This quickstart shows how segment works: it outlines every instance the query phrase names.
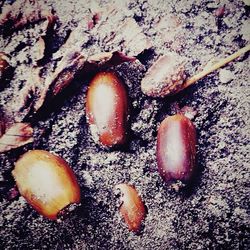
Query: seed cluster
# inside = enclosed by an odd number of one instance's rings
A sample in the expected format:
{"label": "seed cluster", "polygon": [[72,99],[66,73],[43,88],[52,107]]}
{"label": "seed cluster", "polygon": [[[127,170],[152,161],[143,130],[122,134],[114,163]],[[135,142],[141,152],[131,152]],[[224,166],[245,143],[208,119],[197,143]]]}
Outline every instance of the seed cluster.
{"label": "seed cluster", "polygon": [[[43,150],[33,150],[24,154],[16,163],[15,168],[12,172],[17,184],[17,186],[21,194],[37,211],[46,217],[53,220],[58,220],[60,214],[72,204],[80,202],[80,188],[75,176],[69,165],[61,158]],[[105,147],[112,147],[118,145],[123,145],[127,142],[129,113],[129,103],[127,91],[121,80],[113,72],[100,72],[91,81],[87,95],[86,108],[87,119],[93,140]],[[157,144],[157,161],[160,174],[167,183],[170,181],[180,181],[187,182],[191,179],[195,165],[195,159],[196,135],[195,128],[191,121],[183,115],[178,114],[168,117],[162,122],[158,131]],[[140,230],[142,222],[146,214],[146,209],[144,204],[136,190],[133,186],[124,183],[116,186],[114,190],[120,190],[121,194],[121,199],[120,212],[128,226],[129,230],[136,232]]]}

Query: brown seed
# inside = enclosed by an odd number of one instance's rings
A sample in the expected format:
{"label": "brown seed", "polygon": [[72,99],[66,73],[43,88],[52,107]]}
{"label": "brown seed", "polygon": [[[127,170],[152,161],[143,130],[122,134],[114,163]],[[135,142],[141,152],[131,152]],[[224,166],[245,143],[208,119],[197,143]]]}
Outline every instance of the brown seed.
{"label": "brown seed", "polygon": [[141,224],[146,214],[146,210],[145,206],[136,190],[132,185],[126,184],[120,184],[115,186],[115,190],[120,190],[121,194],[121,201],[120,212],[124,219],[130,231],[138,232],[141,228]]}
{"label": "brown seed", "polygon": [[142,80],[141,84],[141,88],[143,93],[149,96],[156,97],[163,97],[169,94],[172,94],[178,91],[182,86],[186,77],[184,69],[185,61],[186,59],[181,57],[175,53],[169,53],[165,55],[160,57],[159,57],[157,61],[151,66],[145,76]]}
{"label": "brown seed", "polygon": [[178,114],[176,115],[167,117],[161,124],[158,131],[157,142],[157,157],[158,169],[160,174],[166,182],[171,181],[179,180],[185,182],[189,181],[193,173],[195,165],[196,151],[196,132],[195,127],[191,121],[186,117],[182,115]]}
{"label": "brown seed", "polygon": [[14,177],[20,193],[37,211],[49,219],[56,220],[59,212],[70,204],[80,202],[80,189],[76,177],[66,161],[61,158],[46,151],[40,150],[31,150],[23,155],[16,163],[12,173]]}
{"label": "brown seed", "polygon": [[89,88],[87,95],[86,108],[86,113],[88,122],[90,126],[90,130],[93,138],[96,142],[99,141],[103,145],[109,147],[118,144],[124,144],[126,141],[127,130],[128,112],[128,98],[126,90],[123,84],[119,78],[113,73],[109,72],[102,72],[97,74],[91,82]]}

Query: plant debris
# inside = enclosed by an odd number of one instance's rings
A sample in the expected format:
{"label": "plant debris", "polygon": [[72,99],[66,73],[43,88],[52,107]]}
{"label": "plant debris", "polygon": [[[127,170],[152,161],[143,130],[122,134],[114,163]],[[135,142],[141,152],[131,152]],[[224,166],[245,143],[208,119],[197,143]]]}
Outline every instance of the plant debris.
{"label": "plant debris", "polygon": [[47,19],[50,20],[49,22],[53,19],[53,15],[50,8],[47,7],[42,1],[34,0],[26,0],[22,1],[20,0],[16,0],[12,5],[8,5],[3,8],[3,10],[0,16],[0,28],[3,32],[4,33],[9,33],[14,31],[15,30],[23,28],[26,24],[32,23]]}
{"label": "plant debris", "polygon": [[14,123],[16,124],[12,124],[9,128],[6,128],[4,133],[3,134],[0,138],[0,153],[2,153],[22,146],[33,142],[33,128],[27,123]]}
{"label": "plant debris", "polygon": [[180,56],[175,53],[169,53],[169,54],[162,56],[150,67],[145,76],[142,80],[141,84],[142,92],[148,96],[159,97],[163,97],[169,94],[172,94],[178,91],[182,86],[186,77],[184,69],[184,60]]}
{"label": "plant debris", "polygon": [[[27,99],[31,92],[36,96],[30,104],[28,108],[25,106],[20,106],[19,110],[26,110],[27,114],[23,116],[25,117],[37,112],[43,105],[48,103],[53,98],[59,94],[62,90],[69,86],[77,74],[81,73],[83,76],[96,71],[109,68],[125,62],[134,61],[137,55],[150,48],[151,44],[136,22],[130,18],[116,20],[120,25],[116,33],[114,32],[106,34],[107,30],[106,25],[113,25],[113,21],[106,15],[98,18],[98,21],[91,31],[88,31],[85,20],[79,24],[77,28],[73,30],[65,43],[56,54],[62,53],[61,50],[64,52],[62,57],[59,61],[54,72],[48,73],[47,77],[40,77],[41,73],[38,73],[39,77],[37,77],[37,73],[29,79],[27,81],[25,89],[19,97],[22,99],[18,102],[25,104]],[[109,13],[113,19],[115,14],[120,18],[120,12],[112,7]],[[100,45],[98,52],[95,48],[96,43]],[[97,41],[91,45],[91,43],[94,36]],[[43,69],[37,69],[31,71],[33,72],[38,71]],[[106,47],[107,45],[107,49],[102,49]],[[35,78],[38,82],[34,81]]]}
{"label": "plant debris", "polygon": [[160,57],[150,68],[141,83],[142,92],[149,96],[158,97],[162,97],[175,94],[191,85],[195,83],[212,72],[220,68],[250,50],[250,43],[248,45],[240,49],[231,55],[225,58],[219,60],[212,64],[207,65],[202,71],[194,75],[186,80],[185,68],[184,67],[186,59],[181,58],[180,56],[171,54]]}

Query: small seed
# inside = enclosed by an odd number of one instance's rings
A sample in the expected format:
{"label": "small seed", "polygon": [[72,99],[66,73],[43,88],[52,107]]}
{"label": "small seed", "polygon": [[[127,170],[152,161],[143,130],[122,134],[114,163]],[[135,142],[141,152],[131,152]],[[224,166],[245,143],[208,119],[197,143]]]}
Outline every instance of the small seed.
{"label": "small seed", "polygon": [[120,212],[124,219],[130,231],[137,232],[140,230],[142,221],[145,217],[146,213],[146,209],[144,204],[141,199],[141,198],[136,190],[132,185],[126,184],[118,184],[120,185],[116,185],[115,190],[120,190],[121,194],[121,198],[120,199],[121,201]]}

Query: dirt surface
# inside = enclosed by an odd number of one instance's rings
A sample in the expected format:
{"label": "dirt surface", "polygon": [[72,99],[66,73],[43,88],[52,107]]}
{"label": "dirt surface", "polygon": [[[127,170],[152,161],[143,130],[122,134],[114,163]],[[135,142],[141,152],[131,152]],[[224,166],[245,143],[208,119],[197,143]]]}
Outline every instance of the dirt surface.
{"label": "dirt surface", "polygon": [[[166,98],[150,98],[142,94],[140,87],[141,80],[149,66],[160,56],[169,51],[175,52],[187,58],[187,71],[191,75],[212,60],[227,56],[250,42],[250,21],[249,16],[250,10],[241,0],[233,1],[222,0],[198,1],[189,0],[173,1],[119,1],[115,4],[129,17],[133,17],[153,44],[153,48],[133,63],[125,63],[114,68],[127,85],[131,104],[130,131],[129,143],[123,148],[106,150],[95,144],[90,135],[85,114],[85,102],[89,79],[78,79],[54,101],[39,120],[34,122],[35,136],[33,144],[0,155],[0,235],[0,249],[249,249],[249,136],[250,132],[249,115],[250,80],[249,75],[249,54],[245,55],[175,96]],[[71,165],[80,183],[82,194],[82,204],[72,215],[60,224],[44,218],[31,208],[21,196],[11,199],[9,190],[15,185],[11,174],[14,164],[21,154],[32,148],[48,150],[61,156]],[[179,107],[189,106],[197,112],[194,121],[198,134],[197,176],[190,187],[178,192],[165,185],[158,173],[155,154],[157,129],[161,121],[167,116],[177,112]],[[0,92],[0,106],[13,105],[17,93],[24,87],[27,72],[34,62],[33,55],[34,45],[42,33],[43,22],[29,25],[8,37],[0,38],[1,50],[11,55],[11,63],[15,68],[14,76],[10,83]],[[85,1],[51,1],[45,2],[53,8],[58,18],[49,44],[52,55],[48,58],[47,67],[51,67],[55,64],[53,56],[64,42],[70,30],[74,29],[93,3]],[[117,198],[113,191],[114,185],[124,182],[134,184],[146,205],[148,212],[141,232],[137,234],[129,232],[119,213]],[[96,6],[104,7],[108,1],[97,1]],[[12,1],[4,1],[4,6]]]}

